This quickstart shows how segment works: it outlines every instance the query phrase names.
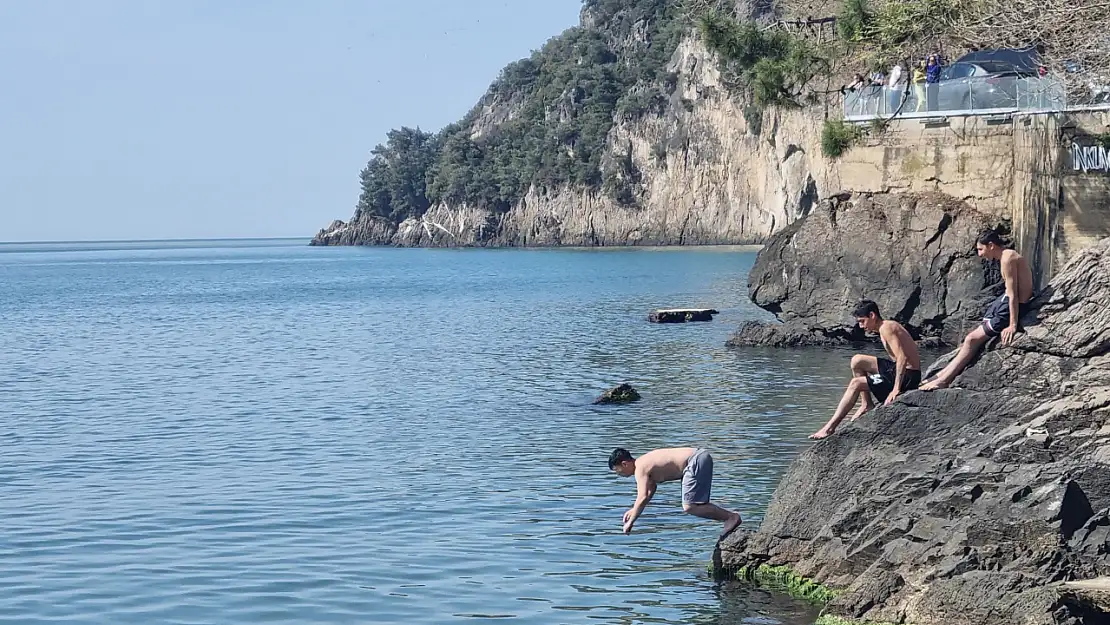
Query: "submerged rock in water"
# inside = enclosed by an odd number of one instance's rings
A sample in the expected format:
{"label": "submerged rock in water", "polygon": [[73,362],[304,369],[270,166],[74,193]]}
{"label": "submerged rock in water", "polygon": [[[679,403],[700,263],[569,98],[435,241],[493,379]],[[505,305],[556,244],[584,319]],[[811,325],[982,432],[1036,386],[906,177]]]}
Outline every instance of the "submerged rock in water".
{"label": "submerged rock in water", "polygon": [[620,404],[633,402],[641,399],[640,394],[629,384],[623,383],[601,394],[594,402],[594,404]]}
{"label": "submerged rock in water", "polygon": [[814,445],[793,462],[776,490],[759,531],[724,539],[720,547],[721,566],[733,570],[754,565],[786,568],[835,592],[825,611],[847,619],[928,625],[1101,624],[1110,620],[1105,583],[1077,584],[1063,582],[1110,576],[1110,305],[1110,238],[1077,255],[1035,301],[1024,328],[1011,345],[986,353],[955,381],[959,388],[902,394],[896,404],[876,410]]}
{"label": "submerged rock in water", "polygon": [[720,314],[718,310],[709,308],[711,309],[662,309],[651,312],[648,316],[648,320],[653,323],[674,323],[697,322],[712,321],[714,315]]}
{"label": "submerged rock in water", "polygon": [[868,340],[849,312],[861,298],[876,300],[884,317],[903,323],[915,338],[936,337],[954,345],[981,320],[983,307],[1000,291],[998,264],[988,265],[976,256],[975,239],[983,228],[995,225],[992,219],[960,201],[941,194],[842,194],[832,197],[808,215],[769,238],[749,274],[748,289],[752,302],[777,316],[778,323],[747,322],[727,341],[730,347],[759,346],[790,347],[845,344]]}

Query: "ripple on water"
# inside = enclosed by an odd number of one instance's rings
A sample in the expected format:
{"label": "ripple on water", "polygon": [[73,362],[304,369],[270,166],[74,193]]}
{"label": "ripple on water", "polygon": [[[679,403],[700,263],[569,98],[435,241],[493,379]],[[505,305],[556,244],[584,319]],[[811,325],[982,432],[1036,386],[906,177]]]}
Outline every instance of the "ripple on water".
{"label": "ripple on water", "polygon": [[[0,301],[7,358],[0,362],[0,394],[9,413],[0,436],[0,507],[6,548],[0,551],[0,614],[20,622],[150,623],[161,622],[431,623],[493,620],[524,623],[734,623],[799,625],[813,621],[813,609],[761,591],[710,581],[704,570],[719,527],[681,514],[678,486],[664,485],[630,537],[620,533],[621,516],[634,497],[634,483],[614,477],[604,463],[612,447],[707,446],[715,456],[714,498],[756,522],[782,471],[828,414],[844,382],[847,356],[835,352],[729,351],[721,347],[731,327],[761,314],[742,296],[753,254],[743,251],[393,250],[199,244],[191,247],[35,248],[0,253],[6,293]],[[713,323],[661,326],[645,323],[646,311],[661,305],[712,305],[723,312]],[[625,380],[637,386],[645,400],[629,406],[591,406],[596,393]]]}

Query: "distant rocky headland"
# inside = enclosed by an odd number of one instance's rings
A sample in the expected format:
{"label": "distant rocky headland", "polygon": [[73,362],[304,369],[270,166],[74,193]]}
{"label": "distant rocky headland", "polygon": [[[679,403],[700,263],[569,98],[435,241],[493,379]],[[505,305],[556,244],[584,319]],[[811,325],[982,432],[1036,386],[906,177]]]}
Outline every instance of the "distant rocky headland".
{"label": "distant rocky headland", "polygon": [[[506,66],[475,107],[458,122],[434,133],[408,127],[395,130],[376,148],[361,175],[362,189],[352,218],[323,227],[313,240],[316,245],[469,246],[575,246],[732,244],[758,242],[807,212],[822,191],[838,189],[835,181],[828,180],[820,150],[820,113],[768,106],[757,110],[741,96],[699,34],[698,21],[711,7],[665,0],[585,0],[579,25],[550,40],[531,56]],[[732,16],[757,18],[768,24],[774,17],[772,9],[755,2]]]}
{"label": "distant rocky headland", "polygon": [[[864,125],[843,124],[843,94],[852,77],[893,59],[916,58],[939,47],[953,59],[971,46],[992,45],[997,36],[1020,37],[1027,22],[1049,33],[1053,14],[994,2],[892,2],[888,0],[702,0],[679,3],[668,0],[584,0],[579,25],[553,38],[530,56],[506,66],[476,105],[457,122],[435,132],[406,127],[391,131],[361,172],[361,189],[352,218],[323,227],[312,240],[313,245],[466,246],[579,246],[732,244],[761,242],[811,213],[822,202],[843,193],[940,193],[1011,229],[1019,249],[1037,264],[1037,275],[1047,280],[1074,252],[1110,233],[1110,177],[1100,158],[1110,134],[1110,112],[882,120]],[[1101,21],[1088,19],[1096,7],[1069,4],[1067,32],[1103,36]],[[1050,59],[1050,68],[1074,83],[1083,78]],[[1069,51],[1074,60],[1097,49],[1087,46]]]}

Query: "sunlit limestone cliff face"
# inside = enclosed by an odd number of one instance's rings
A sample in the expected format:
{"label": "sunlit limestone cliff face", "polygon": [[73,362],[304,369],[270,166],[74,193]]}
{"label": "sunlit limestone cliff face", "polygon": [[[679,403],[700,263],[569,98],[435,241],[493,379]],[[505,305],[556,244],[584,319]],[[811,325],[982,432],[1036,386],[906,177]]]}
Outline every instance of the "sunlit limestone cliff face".
{"label": "sunlit limestone cliff face", "polygon": [[[824,113],[819,109],[746,111],[743,100],[725,89],[717,61],[693,30],[662,2],[587,2],[579,26],[550,41],[532,57],[507,67],[467,118],[435,135],[407,129],[395,133],[363,174],[363,196],[351,221],[337,221],[318,233],[315,245],[478,246],[641,245],[755,243],[807,213],[820,196],[840,190],[833,162],[820,156],[820,136]],[[407,178],[412,184],[389,187],[376,178]]]}

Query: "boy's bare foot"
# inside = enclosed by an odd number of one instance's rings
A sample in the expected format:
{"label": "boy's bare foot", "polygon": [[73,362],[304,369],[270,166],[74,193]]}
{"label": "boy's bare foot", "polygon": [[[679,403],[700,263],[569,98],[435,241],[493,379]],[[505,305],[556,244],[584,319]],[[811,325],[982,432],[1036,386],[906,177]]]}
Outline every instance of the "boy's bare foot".
{"label": "boy's bare foot", "polygon": [[721,540],[739,527],[742,522],[741,514],[737,513],[733,513],[725,523],[723,530],[720,536]]}
{"label": "boy's bare foot", "polygon": [[832,431],[823,428],[815,433],[809,436],[810,439],[817,440],[823,439],[827,437],[833,433]]}
{"label": "boy's bare foot", "polygon": [[947,388],[950,383],[943,382],[938,378],[933,378],[920,386],[917,390],[928,391]]}

